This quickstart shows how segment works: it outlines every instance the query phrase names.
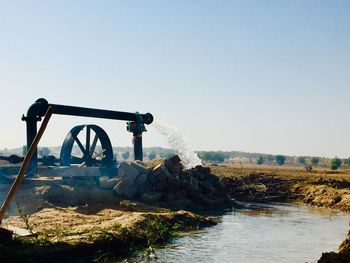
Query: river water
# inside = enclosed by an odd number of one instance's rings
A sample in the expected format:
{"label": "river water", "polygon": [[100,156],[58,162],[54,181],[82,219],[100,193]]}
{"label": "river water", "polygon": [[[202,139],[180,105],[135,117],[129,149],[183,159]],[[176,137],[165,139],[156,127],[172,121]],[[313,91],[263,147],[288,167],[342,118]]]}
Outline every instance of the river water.
{"label": "river water", "polygon": [[336,251],[341,241],[345,239],[348,229],[349,215],[341,213],[335,213],[329,210],[300,205],[288,204],[249,204],[247,208],[231,211],[221,217],[221,224],[191,233],[175,239],[165,247],[155,249],[155,255],[149,256],[145,253],[140,251],[134,258],[130,258],[122,262],[209,262],[266,263],[276,262],[280,263],[299,262],[317,262],[322,252],[331,251]]}

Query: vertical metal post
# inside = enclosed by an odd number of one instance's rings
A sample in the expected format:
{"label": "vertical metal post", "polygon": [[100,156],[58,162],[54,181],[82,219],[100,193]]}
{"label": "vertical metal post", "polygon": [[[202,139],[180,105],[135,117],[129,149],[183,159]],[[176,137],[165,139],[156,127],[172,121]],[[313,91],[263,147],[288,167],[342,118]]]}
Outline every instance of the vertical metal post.
{"label": "vertical metal post", "polygon": [[134,159],[137,160],[143,161],[143,156],[142,139],[142,133],[140,134],[133,134],[134,152]]}
{"label": "vertical metal post", "polygon": [[[27,139],[27,153],[33,141],[37,134],[37,124],[38,120],[37,117],[23,117],[24,121],[26,121]],[[37,152],[37,147],[35,147],[35,150],[30,162],[28,169],[26,172],[27,174],[37,169],[37,157],[38,159]]]}

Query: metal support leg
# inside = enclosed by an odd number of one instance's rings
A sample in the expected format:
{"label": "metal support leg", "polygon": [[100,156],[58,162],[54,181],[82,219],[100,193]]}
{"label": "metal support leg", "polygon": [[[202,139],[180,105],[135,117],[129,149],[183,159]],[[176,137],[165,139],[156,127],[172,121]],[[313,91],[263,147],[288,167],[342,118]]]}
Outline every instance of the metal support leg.
{"label": "metal support leg", "polygon": [[133,140],[134,146],[134,156],[135,160],[138,160],[143,161],[143,156],[142,139],[142,134],[134,134]]}

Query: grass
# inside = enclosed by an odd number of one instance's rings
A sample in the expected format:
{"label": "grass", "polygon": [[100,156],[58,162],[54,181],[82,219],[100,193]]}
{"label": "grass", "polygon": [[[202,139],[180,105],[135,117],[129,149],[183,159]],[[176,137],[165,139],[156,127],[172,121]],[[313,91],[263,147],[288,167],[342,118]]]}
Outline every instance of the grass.
{"label": "grass", "polygon": [[156,215],[152,214],[150,214],[146,216],[147,222],[147,226],[144,233],[147,240],[148,246],[151,247],[156,244],[161,243],[163,243],[167,241],[172,238],[172,233],[171,229],[168,225],[164,223],[162,219]]}
{"label": "grass", "polygon": [[26,227],[27,230],[33,235],[35,235],[34,228],[35,228],[35,224],[31,224],[29,221],[30,217],[30,214],[27,214],[21,207],[18,201],[16,200],[15,199],[17,209],[19,216],[24,223]]}

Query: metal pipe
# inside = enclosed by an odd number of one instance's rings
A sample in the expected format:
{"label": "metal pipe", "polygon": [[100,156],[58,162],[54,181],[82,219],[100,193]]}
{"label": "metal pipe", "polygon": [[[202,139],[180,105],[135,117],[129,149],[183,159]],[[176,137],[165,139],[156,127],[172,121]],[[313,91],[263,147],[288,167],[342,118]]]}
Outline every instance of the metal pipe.
{"label": "metal pipe", "polygon": [[[53,108],[53,112],[56,114],[64,115],[79,116],[86,117],[101,118],[118,120],[131,121],[136,121],[136,114],[134,113],[115,111],[106,110],[90,108],[79,107],[54,104],[48,104]],[[144,114],[141,114],[143,120],[145,124],[149,124],[153,122],[153,118],[152,114],[148,113]]]}
{"label": "metal pipe", "polygon": [[[99,118],[118,120],[122,120],[131,122],[136,123],[139,125],[147,124],[151,124],[153,121],[153,115],[149,113],[144,114],[125,112],[107,110],[64,105],[54,104],[49,104],[47,100],[43,98],[39,98],[35,103],[30,106],[27,112],[27,116],[22,115],[22,120],[26,121],[27,135],[27,148],[28,150],[33,141],[37,133],[37,122],[41,121],[41,118],[45,115],[48,108],[51,107],[53,114],[66,115]],[[134,145],[135,159],[142,160],[142,131],[137,131],[139,132],[132,131],[136,139]],[[32,159],[32,161],[29,167],[29,171],[34,171],[37,167],[37,152],[36,149]]]}
{"label": "metal pipe", "polygon": [[[49,104],[47,100],[43,98],[39,98],[35,103],[31,105],[27,112],[27,116],[22,118],[34,118],[34,120],[40,121],[45,114],[48,107],[52,107],[54,114],[66,115],[87,117],[100,118],[119,120],[130,121],[136,121],[138,115],[135,113],[124,112],[107,110],[90,108],[81,107],[64,105],[54,104]],[[151,124],[153,121],[153,116],[149,112],[145,114],[140,114],[144,123],[147,124]]]}

